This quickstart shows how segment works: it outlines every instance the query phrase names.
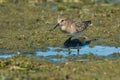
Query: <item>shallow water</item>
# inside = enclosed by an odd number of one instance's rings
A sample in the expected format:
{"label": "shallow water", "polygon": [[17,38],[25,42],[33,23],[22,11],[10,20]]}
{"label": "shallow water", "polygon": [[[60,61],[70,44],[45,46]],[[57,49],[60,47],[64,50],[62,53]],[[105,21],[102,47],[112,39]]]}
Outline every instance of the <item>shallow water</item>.
{"label": "shallow water", "polygon": [[[91,53],[97,56],[108,56],[114,53],[119,53],[120,51],[120,47],[117,48],[108,46],[103,46],[97,45],[99,46],[93,46],[95,47],[91,48],[87,45],[83,47],[81,47],[79,54],[81,55],[77,55],[77,49],[71,49],[71,53],[69,55],[67,48],[61,48],[57,47],[53,48],[54,47],[48,47],[48,50],[45,52],[38,51],[36,52],[36,56],[41,56],[47,59],[52,62],[57,62],[57,63],[65,61],[68,61],[69,57],[74,56],[77,60],[81,58],[79,57],[84,54],[90,54]],[[52,55],[54,55],[58,56],[56,57]],[[59,58],[60,55],[62,58]],[[60,51],[57,51],[58,50]]]}
{"label": "shallow water", "polygon": [[[94,55],[101,56],[107,56],[113,53],[117,53],[120,52],[120,47],[117,48],[108,46],[95,46],[92,48],[89,47],[89,46],[85,46],[80,49],[80,54],[86,54],[93,53]],[[46,56],[55,55],[59,54],[64,56],[68,56],[68,52],[66,48],[57,48],[49,47],[47,48],[50,49],[45,52],[38,51],[36,52],[36,56]],[[77,50],[75,49],[71,49],[71,56],[73,54],[77,54]],[[61,49],[61,51],[56,51],[57,49]]]}
{"label": "shallow water", "polygon": [[[108,46],[102,46],[98,45],[93,47],[94,48],[90,48],[87,44],[87,46],[81,47],[80,52],[78,53],[83,54],[87,54],[91,53],[98,56],[107,56],[113,53],[120,53],[120,47],[116,48],[111,46],[112,47]],[[39,56],[46,57],[57,55],[62,55],[60,56],[66,57],[70,55],[77,55],[77,49],[71,49],[71,54],[68,54],[68,49],[67,48],[53,47],[48,47],[46,51],[43,52],[41,51],[40,50],[35,52],[34,56],[37,57]],[[20,55],[22,53],[18,52],[16,53],[11,54],[3,53],[5,54],[0,54],[0,58],[8,58],[16,55]],[[33,56],[31,54],[27,53],[26,56]]]}

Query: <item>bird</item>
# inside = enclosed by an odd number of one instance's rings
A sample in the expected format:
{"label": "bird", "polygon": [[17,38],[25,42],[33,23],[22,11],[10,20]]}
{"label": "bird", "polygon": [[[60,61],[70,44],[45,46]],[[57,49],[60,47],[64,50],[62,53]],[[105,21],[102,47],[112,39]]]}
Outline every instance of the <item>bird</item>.
{"label": "bird", "polygon": [[54,26],[53,30],[57,28],[59,26],[61,31],[67,35],[69,35],[71,37],[77,36],[81,34],[83,31],[87,29],[87,27],[92,25],[92,24],[91,20],[83,21],[79,22],[81,21],[75,21],[72,19],[62,16],[60,17],[58,17],[57,22],[58,23]]}

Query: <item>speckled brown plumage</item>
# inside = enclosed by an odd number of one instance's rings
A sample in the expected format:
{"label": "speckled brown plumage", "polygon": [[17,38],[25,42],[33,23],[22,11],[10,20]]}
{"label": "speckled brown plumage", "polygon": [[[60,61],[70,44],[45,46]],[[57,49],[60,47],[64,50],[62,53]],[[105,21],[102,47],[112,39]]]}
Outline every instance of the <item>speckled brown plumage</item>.
{"label": "speckled brown plumage", "polygon": [[82,22],[75,21],[71,19],[63,17],[59,17],[57,22],[58,22],[56,26],[55,25],[54,29],[58,26],[60,26],[60,30],[64,33],[66,33],[68,35],[74,36],[78,35],[82,32],[87,29],[87,27],[91,25],[92,24],[90,20],[86,21],[80,21]]}

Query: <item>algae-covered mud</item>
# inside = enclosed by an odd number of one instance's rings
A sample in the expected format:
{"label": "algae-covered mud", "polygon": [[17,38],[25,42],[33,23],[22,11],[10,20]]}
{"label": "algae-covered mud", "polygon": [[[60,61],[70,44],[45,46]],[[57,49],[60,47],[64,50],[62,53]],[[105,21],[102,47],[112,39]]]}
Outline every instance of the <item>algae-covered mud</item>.
{"label": "algae-covered mud", "polygon": [[[82,56],[84,58],[74,61],[75,58],[76,60],[76,56],[69,57],[69,61],[65,62],[67,61],[58,64],[54,64],[46,60],[41,58],[42,57],[35,57],[37,58],[31,57],[27,57],[19,55],[15,56],[11,58],[4,59],[0,59],[0,79],[9,80],[15,80],[19,79],[26,80],[32,79],[33,80],[68,80],[66,79],[75,80],[95,80],[119,80],[120,78],[119,76],[120,72],[119,68],[120,64],[120,55],[116,53],[117,54],[112,55],[108,57],[97,57],[93,55],[86,55]],[[114,58],[117,57],[119,58]],[[86,57],[88,56],[88,58]],[[112,57],[113,56],[115,57]]]}
{"label": "algae-covered mud", "polygon": [[[106,0],[91,0],[87,1],[85,0],[81,0],[77,2],[72,2],[65,0],[58,0],[54,1],[50,0],[1,0],[0,3],[0,80],[119,80],[120,78],[119,76],[120,72],[119,68],[120,64],[120,8],[120,4],[119,0],[110,0],[112,1]],[[70,37],[65,35],[58,29],[51,31],[57,22],[58,15],[65,13],[66,17],[72,18],[77,21],[91,20],[94,25],[91,26],[80,35],[79,40],[84,42],[89,40],[96,39],[98,40],[93,41],[85,46],[81,46],[80,49],[79,54],[77,54],[77,49],[71,49],[70,52],[68,48],[65,48],[65,41]],[[71,45],[66,45],[69,46]]]}

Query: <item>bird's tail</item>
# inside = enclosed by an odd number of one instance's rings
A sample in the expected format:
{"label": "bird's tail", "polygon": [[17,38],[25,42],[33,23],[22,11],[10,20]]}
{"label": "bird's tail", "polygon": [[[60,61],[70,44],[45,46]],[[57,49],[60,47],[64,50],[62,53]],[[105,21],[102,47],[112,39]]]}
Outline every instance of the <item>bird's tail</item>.
{"label": "bird's tail", "polygon": [[86,24],[85,25],[89,26],[93,24],[92,23],[91,20],[87,20],[89,21],[84,21],[82,22]]}

